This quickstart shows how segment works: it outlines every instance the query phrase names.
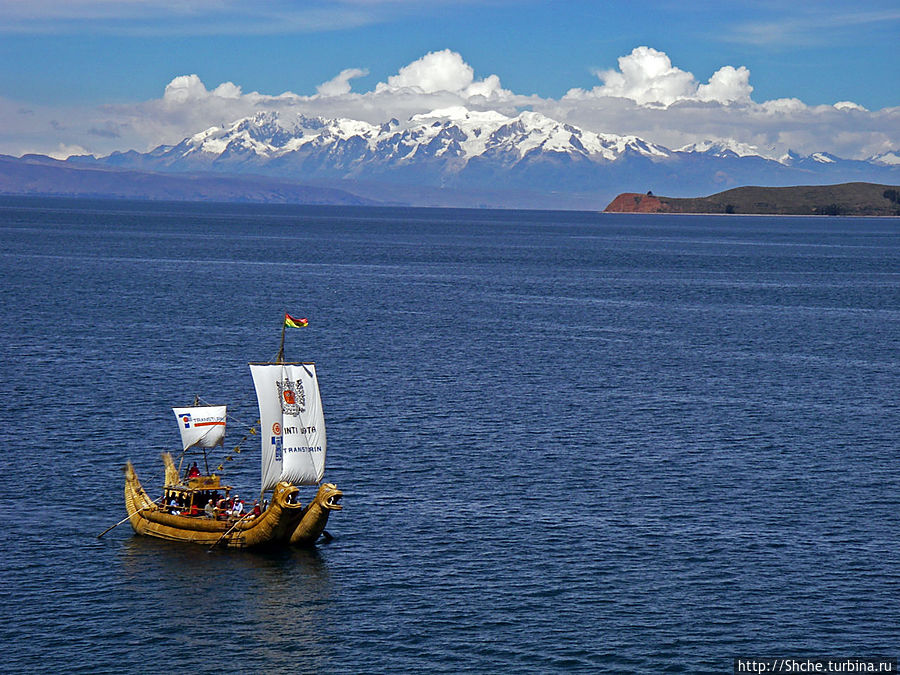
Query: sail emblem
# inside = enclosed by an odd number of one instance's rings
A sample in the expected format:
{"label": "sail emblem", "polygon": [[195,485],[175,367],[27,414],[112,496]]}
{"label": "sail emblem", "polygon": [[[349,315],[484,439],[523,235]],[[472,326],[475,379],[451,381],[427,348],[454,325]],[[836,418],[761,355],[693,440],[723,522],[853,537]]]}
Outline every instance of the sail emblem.
{"label": "sail emblem", "polygon": [[273,436],[271,439],[271,443],[274,449],[274,458],[276,462],[281,462],[283,458],[283,441],[282,437],[278,436]]}
{"label": "sail emblem", "polygon": [[306,399],[302,381],[298,379],[294,381],[286,380],[276,380],[276,384],[281,402],[282,414],[290,416],[296,416],[306,411]]}

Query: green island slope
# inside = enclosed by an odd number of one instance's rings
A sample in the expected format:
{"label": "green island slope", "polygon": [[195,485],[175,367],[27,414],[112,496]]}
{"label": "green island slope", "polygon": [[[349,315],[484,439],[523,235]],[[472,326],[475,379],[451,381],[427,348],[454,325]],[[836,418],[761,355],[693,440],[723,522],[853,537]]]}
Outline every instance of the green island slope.
{"label": "green island slope", "polygon": [[736,188],[705,197],[693,198],[676,198],[656,196],[649,192],[645,194],[631,193],[620,194],[606,207],[605,212],[631,213],[755,214],[784,215],[896,216],[900,216],[900,187],[858,182],[824,186],[760,187],[752,186]]}

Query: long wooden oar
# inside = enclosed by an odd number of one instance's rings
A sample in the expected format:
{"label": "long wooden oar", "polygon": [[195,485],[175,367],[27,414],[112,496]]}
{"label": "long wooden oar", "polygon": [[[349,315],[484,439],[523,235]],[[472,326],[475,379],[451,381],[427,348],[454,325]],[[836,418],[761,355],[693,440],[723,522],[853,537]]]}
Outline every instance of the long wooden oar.
{"label": "long wooden oar", "polygon": [[97,536],[98,539],[105,535],[108,532],[127,521],[134,515],[156,504],[159,499],[157,499],[149,505],[141,508],[131,513],[123,519],[117,523],[110,527],[105,530]]}
{"label": "long wooden oar", "polygon": [[223,534],[207,551],[210,552],[230,533],[242,522],[247,518],[252,515],[252,510],[238,520],[227,530]]}

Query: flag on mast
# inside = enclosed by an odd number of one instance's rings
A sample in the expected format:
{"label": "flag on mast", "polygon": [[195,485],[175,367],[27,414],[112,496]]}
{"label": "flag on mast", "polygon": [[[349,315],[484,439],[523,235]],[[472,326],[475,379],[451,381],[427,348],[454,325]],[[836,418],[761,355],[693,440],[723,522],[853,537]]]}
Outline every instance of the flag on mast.
{"label": "flag on mast", "polygon": [[285,312],[284,321],[284,326],[295,328],[306,327],[308,326],[308,318],[296,318]]}

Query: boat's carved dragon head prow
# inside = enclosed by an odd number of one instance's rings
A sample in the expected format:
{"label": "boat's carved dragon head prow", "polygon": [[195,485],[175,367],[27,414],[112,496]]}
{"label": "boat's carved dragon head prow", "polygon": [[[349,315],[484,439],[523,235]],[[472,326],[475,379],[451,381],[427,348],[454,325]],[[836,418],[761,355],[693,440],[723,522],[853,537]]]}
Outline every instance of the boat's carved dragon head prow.
{"label": "boat's carved dragon head prow", "polygon": [[[333,483],[323,483],[314,497],[304,510],[308,510],[315,505],[324,510],[340,510],[344,507],[339,503],[344,493]],[[287,482],[279,482],[273,490],[273,503],[277,503],[283,508],[293,509],[304,508],[301,503],[295,501],[295,495],[299,493],[299,488]]]}
{"label": "boat's carved dragon head prow", "polygon": [[279,482],[273,490],[272,504],[277,504],[283,508],[302,508],[300,504],[293,503],[293,496],[299,492],[298,488],[287,482]]}
{"label": "boat's carved dragon head prow", "polygon": [[338,511],[342,509],[340,501],[344,493],[331,483],[324,483],[319,488],[315,496],[303,511],[303,516],[290,538],[290,542],[295,545],[308,546],[314,544],[324,530],[331,511]]}
{"label": "boat's carved dragon head prow", "polygon": [[337,488],[336,484],[330,483],[324,483],[319,488],[313,502],[318,504],[322,508],[328,510],[342,510],[343,506],[339,503],[343,496],[343,492]]}

